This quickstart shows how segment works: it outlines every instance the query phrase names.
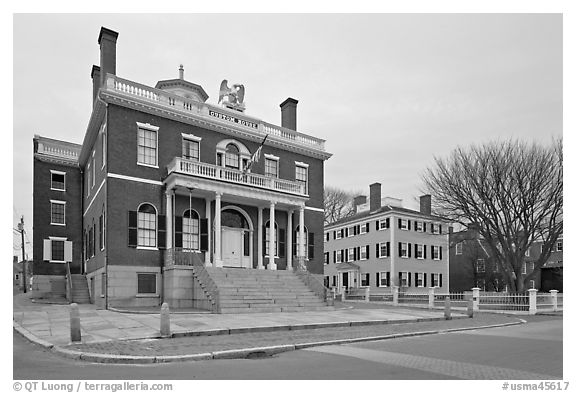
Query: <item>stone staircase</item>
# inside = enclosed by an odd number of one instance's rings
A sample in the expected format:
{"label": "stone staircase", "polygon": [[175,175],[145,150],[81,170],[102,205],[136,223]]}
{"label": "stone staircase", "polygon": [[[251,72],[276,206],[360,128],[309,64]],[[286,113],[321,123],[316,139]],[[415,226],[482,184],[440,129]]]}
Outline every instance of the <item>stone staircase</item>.
{"label": "stone staircase", "polygon": [[206,270],[216,285],[219,291],[220,313],[276,312],[295,312],[308,311],[331,310],[334,306],[329,306],[304,284],[300,278],[290,271],[278,270],[277,271],[252,269],[207,267]]}
{"label": "stone staircase", "polygon": [[90,296],[89,292],[88,283],[85,275],[79,274],[71,274],[72,286],[72,296],[71,303],[85,304],[90,303]]}

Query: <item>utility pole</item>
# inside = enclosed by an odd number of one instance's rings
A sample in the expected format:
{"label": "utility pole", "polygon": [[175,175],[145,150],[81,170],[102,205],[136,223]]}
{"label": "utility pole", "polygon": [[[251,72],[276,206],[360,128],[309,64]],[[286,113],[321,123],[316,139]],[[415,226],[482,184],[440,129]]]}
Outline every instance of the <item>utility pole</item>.
{"label": "utility pole", "polygon": [[27,291],[27,277],[26,266],[25,251],[24,230],[24,218],[22,215],[21,220],[21,221],[18,225],[18,230],[20,231],[21,235],[21,245],[22,253],[23,273],[23,292],[26,293]]}

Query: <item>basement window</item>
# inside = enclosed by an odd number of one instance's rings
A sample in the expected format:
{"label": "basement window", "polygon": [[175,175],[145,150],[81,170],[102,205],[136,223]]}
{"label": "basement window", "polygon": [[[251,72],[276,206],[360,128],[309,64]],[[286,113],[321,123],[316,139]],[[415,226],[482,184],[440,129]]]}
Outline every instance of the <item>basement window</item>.
{"label": "basement window", "polygon": [[138,294],[156,294],[156,273],[137,273],[138,285]]}

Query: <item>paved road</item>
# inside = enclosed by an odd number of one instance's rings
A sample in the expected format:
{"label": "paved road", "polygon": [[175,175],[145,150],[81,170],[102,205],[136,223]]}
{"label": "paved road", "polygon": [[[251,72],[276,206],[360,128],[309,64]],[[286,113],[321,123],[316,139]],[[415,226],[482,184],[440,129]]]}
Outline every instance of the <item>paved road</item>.
{"label": "paved road", "polygon": [[562,318],[552,318],[547,320],[516,326],[346,345],[318,347],[285,353],[266,359],[219,360],[150,365],[106,365],[72,361],[57,357],[25,341],[18,335],[14,334],[14,379],[104,379],[157,380],[228,379],[467,379],[562,379]]}

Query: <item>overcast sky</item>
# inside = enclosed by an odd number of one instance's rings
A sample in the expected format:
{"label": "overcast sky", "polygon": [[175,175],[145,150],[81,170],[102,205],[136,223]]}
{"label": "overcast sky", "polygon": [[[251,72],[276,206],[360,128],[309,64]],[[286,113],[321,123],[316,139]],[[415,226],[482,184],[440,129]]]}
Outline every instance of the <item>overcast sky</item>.
{"label": "overcast sky", "polygon": [[382,182],[382,195],[402,198],[406,207],[416,208],[415,199],[421,194],[421,174],[433,161],[434,156],[446,157],[455,147],[511,137],[548,143],[562,134],[562,16],[558,14],[458,14],[222,15],[137,15],[18,15],[14,16],[13,63],[13,169],[14,221],[24,214],[29,233],[32,229],[32,137],[36,135],[82,143],[92,108],[91,66],[99,63],[98,35],[101,25],[117,31],[117,76],[153,87],[158,80],[177,78],[179,63],[184,65],[186,80],[201,85],[210,97],[207,102],[217,104],[220,81],[245,84],[246,114],[274,124],[280,124],[280,103],[289,96],[298,99],[298,130],[327,140],[326,149],[334,155],[325,164],[325,184],[367,194],[369,183]]}

